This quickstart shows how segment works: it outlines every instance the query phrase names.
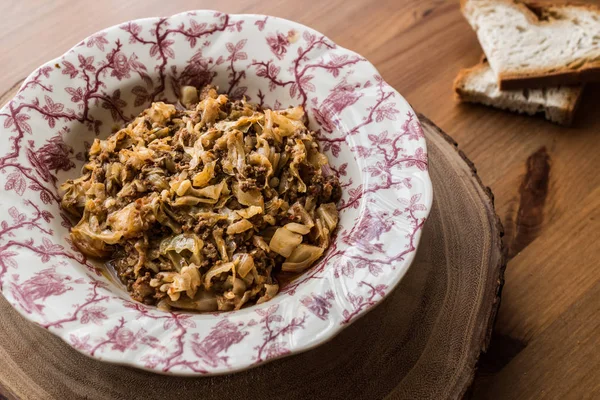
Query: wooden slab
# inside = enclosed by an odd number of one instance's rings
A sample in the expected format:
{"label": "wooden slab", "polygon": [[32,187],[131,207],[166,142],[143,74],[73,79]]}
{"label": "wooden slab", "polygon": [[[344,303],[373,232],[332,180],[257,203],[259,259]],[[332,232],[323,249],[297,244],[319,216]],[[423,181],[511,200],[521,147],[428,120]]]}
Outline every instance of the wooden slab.
{"label": "wooden slab", "polygon": [[[97,361],[80,354],[48,332],[26,321],[0,295],[0,393],[11,399],[73,399],[196,398],[200,395],[203,399],[246,398],[249,392],[253,400],[282,398],[291,399],[324,398],[334,399],[419,398],[441,399],[462,397],[472,382],[478,358],[489,342],[492,323],[496,315],[505,264],[505,253],[502,244],[502,227],[494,211],[491,193],[480,181],[473,166],[450,138],[421,115],[427,140],[435,198],[415,262],[397,289],[377,308],[345,330],[331,342],[311,351],[244,372],[222,377],[192,379],[162,376]],[[10,97],[10,92],[0,102]]]}

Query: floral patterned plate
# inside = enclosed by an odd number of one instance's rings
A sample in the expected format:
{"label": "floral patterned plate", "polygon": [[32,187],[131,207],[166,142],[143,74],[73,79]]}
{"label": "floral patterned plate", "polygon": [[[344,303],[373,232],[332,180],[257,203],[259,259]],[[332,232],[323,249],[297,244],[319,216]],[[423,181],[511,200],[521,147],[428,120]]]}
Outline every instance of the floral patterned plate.
{"label": "floral patterned plate", "polygon": [[[299,24],[278,18],[252,15],[231,15],[210,11],[196,11],[165,18],[149,18],[114,26],[87,38],[64,55],[40,67],[27,78],[15,98],[0,110],[0,185],[4,190],[0,202],[0,285],[3,295],[24,317],[53,332],[80,352],[102,360],[176,375],[209,375],[233,372],[314,347],[326,341],[382,300],[399,282],[412,261],[433,198],[422,127],[407,102],[383,80],[374,67],[362,57],[336,45],[320,33]],[[306,108],[312,130],[317,130],[321,143],[344,187],[339,230],[329,250],[316,266],[288,285],[272,301],[235,312],[212,314],[168,313],[134,302],[122,288],[100,273],[93,261],[85,259],[68,241],[69,221],[59,207],[58,184],[78,174],[87,146],[98,135],[106,137],[113,127],[133,117],[155,100],[176,101],[180,85],[203,85],[211,82],[235,99],[245,96],[251,101],[276,108],[300,104]]]}

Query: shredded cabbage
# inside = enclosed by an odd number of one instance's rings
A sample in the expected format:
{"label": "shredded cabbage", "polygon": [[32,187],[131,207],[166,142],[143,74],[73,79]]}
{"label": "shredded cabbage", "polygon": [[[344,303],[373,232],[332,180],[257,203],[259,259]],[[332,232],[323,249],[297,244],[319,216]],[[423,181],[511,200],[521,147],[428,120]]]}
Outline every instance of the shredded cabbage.
{"label": "shredded cabbage", "polygon": [[206,164],[205,164],[201,172],[195,175],[193,179],[193,186],[200,188],[206,186],[214,176],[214,170],[216,161],[212,161]]}
{"label": "shredded cabbage", "polygon": [[227,235],[239,234],[253,228],[253,226],[251,222],[250,223],[247,219],[243,219],[239,221],[228,226],[227,230],[226,231]]}
{"label": "shredded cabbage", "polygon": [[282,265],[282,270],[288,272],[301,272],[310,267],[316,260],[320,258],[323,253],[324,249],[320,247],[304,244],[299,244],[293,251]]}
{"label": "shredded cabbage", "polygon": [[275,252],[285,257],[289,257],[292,252],[302,241],[302,235],[293,232],[289,230],[284,227],[277,229],[271,240],[269,244],[270,249]]}
{"label": "shredded cabbage", "polygon": [[133,299],[165,310],[180,309],[201,311],[236,310],[248,304],[262,303],[273,298],[279,290],[278,273],[283,272],[299,273],[310,267],[324,252],[339,221],[335,203],[339,200],[341,188],[336,178],[323,173],[328,170],[327,159],[320,151],[313,134],[305,126],[306,116],[302,107],[272,110],[240,100],[233,102],[210,85],[199,90],[193,86],[183,86],[179,92],[181,101],[178,105],[156,102],[129,123],[103,140],[94,139],[80,177],[60,185],[61,207],[80,221],[71,230],[72,243],[87,256],[108,259],[107,264],[125,284]]}
{"label": "shredded cabbage", "polygon": [[[166,255],[171,252],[174,252],[187,257],[184,257],[196,265],[200,265],[202,262],[202,256],[201,251],[204,246],[204,242],[195,234],[191,233],[184,233],[182,234],[166,238],[161,241],[159,249],[160,253]],[[189,254],[183,252],[188,250]]]}

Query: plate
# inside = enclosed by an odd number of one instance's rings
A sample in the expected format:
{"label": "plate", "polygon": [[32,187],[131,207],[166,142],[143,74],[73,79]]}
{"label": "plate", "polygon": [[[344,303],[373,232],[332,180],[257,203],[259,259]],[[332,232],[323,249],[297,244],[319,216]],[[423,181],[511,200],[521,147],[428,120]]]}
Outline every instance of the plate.
{"label": "plate", "polygon": [[[433,198],[427,167],[427,152],[422,128],[413,110],[364,57],[340,47],[321,34],[305,26],[279,18],[255,15],[232,15],[211,11],[192,11],[165,18],[149,18],[118,25],[92,35],[59,58],[42,65],[27,78],[15,98],[0,110],[0,184],[4,189],[0,211],[0,285],[3,295],[24,317],[53,332],[79,351],[98,359],[162,373],[193,376],[231,373],[312,348],[325,342],[377,304],[395,288],[410,266]],[[273,108],[302,104],[309,117],[309,127],[318,132],[319,140],[343,186],[338,233],[321,261],[299,278],[285,286],[273,300],[238,311],[214,314],[168,313],[132,301],[124,289],[103,275],[99,264],[83,257],[73,246],[68,237],[70,223],[59,207],[58,184],[77,175],[85,159],[85,151],[95,137],[106,137],[113,128],[132,118],[154,101],[176,101],[180,85],[201,85],[212,83],[233,98],[242,98]]]}

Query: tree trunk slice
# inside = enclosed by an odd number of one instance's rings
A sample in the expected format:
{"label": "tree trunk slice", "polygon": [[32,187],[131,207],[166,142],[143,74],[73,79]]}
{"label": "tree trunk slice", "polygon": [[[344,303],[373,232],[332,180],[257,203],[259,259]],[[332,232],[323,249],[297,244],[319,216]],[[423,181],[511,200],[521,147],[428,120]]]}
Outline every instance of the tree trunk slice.
{"label": "tree trunk slice", "polygon": [[[24,320],[0,295],[0,393],[11,399],[73,399],[196,398],[200,396],[204,399],[247,398],[254,400],[325,398],[332,399],[358,399],[403,398],[438,399],[463,397],[472,382],[479,356],[487,347],[499,302],[506,257],[502,242],[503,230],[494,210],[492,193],[481,182],[473,165],[457,147],[456,143],[425,117],[420,116],[428,144],[430,170],[435,196],[430,216],[425,226],[416,259],[397,289],[371,312],[347,328],[330,342],[308,352],[276,361],[251,370],[227,376],[193,379],[157,375],[132,368],[108,364],[84,356],[47,331]],[[18,84],[0,99],[3,105],[17,91]]]}

